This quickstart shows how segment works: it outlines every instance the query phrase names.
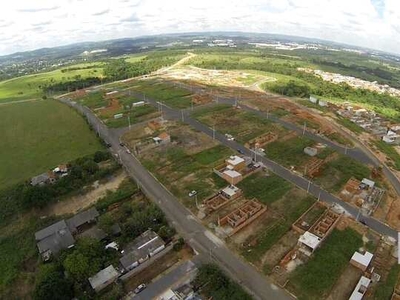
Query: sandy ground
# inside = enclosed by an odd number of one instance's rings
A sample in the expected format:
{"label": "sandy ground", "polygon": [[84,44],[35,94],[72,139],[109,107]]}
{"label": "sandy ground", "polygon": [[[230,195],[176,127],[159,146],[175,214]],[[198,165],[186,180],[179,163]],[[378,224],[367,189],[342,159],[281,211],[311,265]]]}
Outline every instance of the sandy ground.
{"label": "sandy ground", "polygon": [[327,298],[329,300],[347,300],[350,296],[358,282],[363,272],[352,265],[348,264],[348,265],[337,281],[330,294]]}
{"label": "sandy ground", "polygon": [[113,191],[117,189],[120,184],[127,176],[125,172],[119,172],[116,176],[112,177],[109,181],[104,184],[101,184],[85,194],[81,195],[77,195],[70,198],[54,204],[49,207],[46,212],[47,215],[62,215],[66,214],[75,213],[97,202],[98,199],[105,196],[108,190]]}

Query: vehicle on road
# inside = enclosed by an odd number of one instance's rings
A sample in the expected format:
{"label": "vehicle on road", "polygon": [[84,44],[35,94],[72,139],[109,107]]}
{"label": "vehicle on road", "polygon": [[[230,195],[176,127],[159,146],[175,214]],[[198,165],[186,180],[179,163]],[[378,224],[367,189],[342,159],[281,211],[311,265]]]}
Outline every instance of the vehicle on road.
{"label": "vehicle on road", "polygon": [[195,190],[191,190],[193,191],[189,192],[189,197],[192,197],[196,195],[197,193],[197,191]]}
{"label": "vehicle on road", "polygon": [[147,286],[143,283],[141,284],[134,290],[135,294],[137,294],[144,290],[146,287]]}
{"label": "vehicle on road", "polygon": [[244,153],[241,149],[237,149],[237,152],[241,154],[245,154]]}
{"label": "vehicle on road", "polygon": [[121,142],[119,145],[122,147],[126,146],[125,145],[125,144]]}
{"label": "vehicle on road", "polygon": [[226,137],[228,141],[233,141],[236,139],[230,134],[225,134],[225,138]]}
{"label": "vehicle on road", "polygon": [[126,153],[131,154],[131,151],[128,149],[126,149]]}

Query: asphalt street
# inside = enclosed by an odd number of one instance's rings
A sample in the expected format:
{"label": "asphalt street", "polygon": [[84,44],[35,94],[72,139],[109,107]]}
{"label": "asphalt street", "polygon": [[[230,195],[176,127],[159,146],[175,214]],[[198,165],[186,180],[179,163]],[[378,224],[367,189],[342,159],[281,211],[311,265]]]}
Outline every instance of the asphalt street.
{"label": "asphalt street", "polygon": [[[139,185],[148,198],[158,204],[172,224],[191,246],[194,250],[218,264],[224,270],[237,282],[241,284],[255,299],[267,299],[274,300],[293,299],[290,295],[270,282],[253,267],[237,256],[225,246],[224,242],[207,229],[180,203],[178,199],[174,196],[144,168],[136,158],[131,154],[127,153],[126,149],[120,146],[119,136],[116,131],[109,130],[89,109],[78,104],[61,98],[60,101],[75,108],[87,117],[88,121],[91,125],[100,135],[103,140],[111,145],[111,151],[119,155],[121,161],[127,172]],[[173,115],[180,115],[180,112],[172,111]],[[153,104],[158,105],[154,100]]]}

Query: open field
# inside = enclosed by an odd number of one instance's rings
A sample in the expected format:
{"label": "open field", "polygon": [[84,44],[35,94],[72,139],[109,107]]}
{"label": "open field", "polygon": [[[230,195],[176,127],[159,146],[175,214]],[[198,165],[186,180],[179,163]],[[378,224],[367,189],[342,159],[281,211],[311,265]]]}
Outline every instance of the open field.
{"label": "open field", "polygon": [[70,161],[82,156],[93,153],[102,148],[101,144],[84,120],[77,112],[62,104],[52,100],[47,100],[20,104],[8,104],[0,107],[0,128],[2,128],[2,142],[0,146],[0,189],[39,174],[56,165]]}
{"label": "open field", "polygon": [[42,97],[43,93],[42,88],[46,85],[72,80],[79,76],[82,78],[102,76],[102,68],[97,67],[97,63],[92,69],[90,64],[79,64],[70,66],[49,72],[32,75],[24,76],[0,82],[0,103],[4,102]]}
{"label": "open field", "polygon": [[363,245],[361,236],[352,229],[348,228],[342,231],[335,229],[331,233],[326,240],[309,261],[304,265],[299,266],[294,272],[291,277],[288,286],[289,290],[294,292],[301,299],[323,299],[335,283],[348,264],[350,259],[354,252],[358,250]]}
{"label": "open field", "polygon": [[276,133],[279,137],[284,135],[287,131],[278,125],[273,123],[266,119],[245,111],[226,105],[218,105],[217,107],[200,109],[193,113],[192,115],[201,122],[204,123],[210,127],[214,126],[218,132],[231,134],[238,142],[245,143],[265,133],[270,132]]}

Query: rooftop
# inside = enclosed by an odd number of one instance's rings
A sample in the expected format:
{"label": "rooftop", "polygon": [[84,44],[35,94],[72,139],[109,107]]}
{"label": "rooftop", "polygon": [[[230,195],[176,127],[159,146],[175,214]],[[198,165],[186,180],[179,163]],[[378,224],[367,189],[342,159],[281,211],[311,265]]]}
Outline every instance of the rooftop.
{"label": "rooftop", "polygon": [[361,182],[365,184],[366,185],[367,185],[372,188],[373,186],[374,188],[375,182],[369,179],[365,178],[361,181]]}
{"label": "rooftop", "polygon": [[355,261],[360,264],[367,267],[370,263],[373,257],[373,254],[367,251],[367,252],[364,253],[366,254],[362,254],[356,251],[353,255],[351,259],[351,260]]}
{"label": "rooftop", "polygon": [[233,178],[241,176],[241,173],[238,172],[233,170],[225,170],[223,173]]}
{"label": "rooftop", "polygon": [[102,240],[107,237],[107,234],[101,229],[96,226],[93,226],[93,227],[85,231],[78,236],[81,237],[86,237],[95,239],[100,240]]}
{"label": "rooftop", "polygon": [[35,233],[35,237],[36,241],[39,241],[55,233],[56,232],[67,228],[67,225],[65,221],[63,220],[60,221],[55,223],[41,230],[40,230]]}
{"label": "rooftop", "polygon": [[371,280],[366,277],[362,276],[359,281],[349,299],[350,300],[362,300],[363,297],[371,281]]}
{"label": "rooftop", "polygon": [[77,228],[82,225],[96,219],[99,215],[98,210],[97,212],[96,208],[91,208],[91,209],[81,212],[77,214],[69,219],[65,220],[68,226],[72,232],[76,231]]}
{"label": "rooftop", "polygon": [[88,279],[93,289],[96,289],[102,286],[107,284],[107,282],[112,283],[109,281],[112,281],[117,278],[120,275],[112,265],[110,265],[93,276]]}
{"label": "rooftop", "polygon": [[315,249],[318,247],[321,242],[321,238],[317,236],[310,232],[306,231],[304,234],[299,237],[299,242],[309,247],[314,250]]}
{"label": "rooftop", "polygon": [[32,176],[31,183],[33,186],[38,185],[47,181],[48,179],[49,181],[50,176],[47,171],[46,173],[45,171],[45,173],[43,173],[37,176],[33,177]]}
{"label": "rooftop", "polygon": [[71,233],[68,228],[63,228],[56,231],[44,238],[39,241],[38,240],[37,246],[39,250],[40,253],[43,254],[48,251],[49,251],[53,254],[57,254],[60,250],[69,248],[73,246],[75,242],[75,241]]}
{"label": "rooftop", "polygon": [[230,197],[234,196],[236,193],[240,191],[241,190],[237,187],[233,185],[229,185],[229,186],[223,189],[222,192],[229,196]]}
{"label": "rooftop", "polygon": [[245,161],[244,160],[244,159],[238,156],[234,155],[232,156],[230,156],[230,158],[226,160],[227,163],[231,165],[235,166]]}

